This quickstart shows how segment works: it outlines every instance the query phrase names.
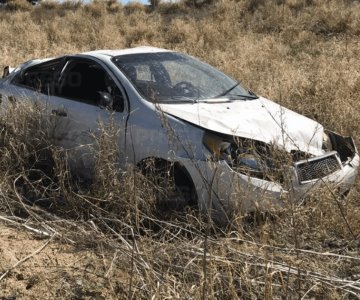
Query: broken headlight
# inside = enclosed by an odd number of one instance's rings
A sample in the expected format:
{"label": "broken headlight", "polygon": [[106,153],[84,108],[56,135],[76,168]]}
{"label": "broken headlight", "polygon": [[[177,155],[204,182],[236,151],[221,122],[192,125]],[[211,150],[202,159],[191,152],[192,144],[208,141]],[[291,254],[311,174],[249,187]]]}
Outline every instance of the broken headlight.
{"label": "broken headlight", "polygon": [[[357,152],[357,150],[353,140],[352,137],[350,137],[342,136],[334,132],[330,131],[326,131],[326,135],[328,138],[329,142],[327,143],[331,145],[331,150],[336,151],[338,152],[340,159],[342,163],[346,163],[347,162],[353,158]],[[326,143],[326,141],[324,138],[323,143],[323,147],[324,151],[329,149],[324,149],[324,143]]]}
{"label": "broken headlight", "polygon": [[324,151],[329,152],[333,150],[331,139],[329,135],[329,134],[324,131],[323,136],[322,148]]}
{"label": "broken headlight", "polygon": [[288,154],[279,156],[279,153],[283,154],[283,151],[273,151],[269,145],[258,141],[229,136],[220,136],[207,131],[203,138],[203,143],[212,154],[214,160],[225,160],[231,168],[235,171],[249,176],[267,180],[281,182],[283,181],[283,167],[287,162]]}

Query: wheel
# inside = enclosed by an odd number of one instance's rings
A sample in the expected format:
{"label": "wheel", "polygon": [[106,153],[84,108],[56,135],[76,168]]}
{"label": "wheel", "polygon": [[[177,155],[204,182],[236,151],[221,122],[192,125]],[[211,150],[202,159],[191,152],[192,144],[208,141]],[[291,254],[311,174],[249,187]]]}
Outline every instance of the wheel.
{"label": "wheel", "polygon": [[179,210],[189,206],[193,207],[197,205],[197,197],[196,190],[193,184],[190,176],[187,172],[185,168],[176,163],[171,163],[163,160],[153,159],[142,162],[140,167],[142,172],[152,185],[154,189],[157,203],[161,208],[175,210]]}

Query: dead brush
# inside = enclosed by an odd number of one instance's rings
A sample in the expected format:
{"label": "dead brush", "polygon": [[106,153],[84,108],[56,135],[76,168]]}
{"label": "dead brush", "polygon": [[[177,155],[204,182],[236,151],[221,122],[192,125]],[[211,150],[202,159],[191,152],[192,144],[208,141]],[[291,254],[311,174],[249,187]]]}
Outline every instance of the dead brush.
{"label": "dead brush", "polygon": [[[60,241],[76,246],[80,249],[90,249],[102,258],[101,262],[95,259],[90,260],[95,269],[85,268],[89,274],[80,278],[88,285],[92,285],[90,274],[103,283],[102,290],[109,285],[117,288],[108,288],[106,294],[111,298],[121,297],[147,299],[153,297],[166,298],[225,299],[261,298],[270,299],[280,294],[290,298],[306,295],[310,297],[322,296],[336,298],[341,295],[355,295],[360,287],[352,277],[356,273],[358,259],[355,254],[342,254],[346,248],[356,252],[356,239],[349,243],[349,233],[336,204],[331,197],[315,196],[305,203],[292,205],[281,212],[273,212],[274,218],[266,218],[263,222],[245,226],[245,220],[240,218],[230,230],[223,230],[212,223],[204,223],[199,216],[190,212],[167,220],[153,213],[155,197],[148,182],[141,173],[133,170],[123,171],[118,164],[118,158],[121,153],[117,145],[119,130],[113,122],[101,125],[94,144],[95,169],[93,182],[86,188],[74,184],[66,168],[60,169],[61,164],[54,163],[57,180],[53,180],[57,189],[47,189],[53,200],[61,195],[63,204],[54,211],[26,203],[26,193],[20,193],[14,181],[25,174],[29,166],[26,159],[36,153],[37,147],[44,148],[50,140],[47,134],[38,131],[49,125],[44,117],[44,111],[37,106],[19,105],[9,109],[8,117],[2,119],[6,129],[2,131],[1,194],[2,211],[15,218],[16,222],[26,219],[27,228],[58,236]],[[345,214],[356,235],[359,229],[356,222],[359,207],[356,191],[347,206]],[[70,296],[76,292],[59,286],[59,295]],[[156,230],[147,225],[149,220],[157,224]],[[339,236],[343,236],[339,244],[334,243]],[[46,190],[46,185],[39,181],[37,190],[41,184]],[[22,158],[23,165],[18,162],[19,154]],[[9,164],[15,164],[16,168],[9,168]],[[347,261],[345,268],[341,261]]]}
{"label": "dead brush", "polygon": [[[216,235],[197,213],[188,212],[165,219],[153,212],[153,200],[157,192],[136,170],[124,171],[118,168],[116,157],[121,154],[115,144],[116,128],[105,128],[98,137],[94,182],[86,189],[75,184],[63,159],[67,153],[53,147],[47,136],[38,131],[40,119],[48,124],[41,111],[26,115],[36,108],[25,106],[2,117],[2,145],[0,149],[0,215],[18,225],[20,229],[34,233],[39,238],[47,238],[56,232],[57,248],[68,246],[72,256],[63,264],[53,252],[40,264],[27,266],[31,273],[37,273],[41,264],[47,267],[42,285],[47,292],[39,295],[36,290],[20,291],[21,284],[9,275],[0,282],[0,298],[10,296],[14,290],[19,290],[19,298],[87,298],[95,290],[107,299],[167,299],[264,299],[268,298],[299,299],[358,299],[360,292],[359,280],[360,266],[359,240],[360,228],[359,179],[346,201],[337,198],[327,189],[308,198],[258,219],[238,214],[231,229],[218,228],[215,223]],[[0,64],[14,66],[27,59],[52,56],[95,48],[122,48],[126,45],[145,44],[180,50],[199,57],[227,72],[261,94],[277,100],[285,106],[314,117],[329,127],[353,135],[359,145],[359,36],[360,8],[357,0],[303,1],[216,1],[203,9],[181,8],[179,15],[172,13],[170,18],[160,5],[156,11],[149,14],[142,5],[123,6],[115,13],[94,7],[94,11],[67,2],[62,9],[54,5],[19,8],[15,11],[0,9]],[[51,178],[50,187],[41,180],[29,180],[28,190],[22,190],[21,177],[29,178],[28,169],[35,167],[30,159],[41,149],[51,148],[55,166],[55,178]],[[50,200],[51,208],[27,204],[26,198]],[[96,31],[100,25],[91,21],[92,14],[101,15],[105,21],[101,32]],[[157,224],[156,230],[147,224],[147,220]],[[49,9],[59,11],[54,13],[48,14]]]}
{"label": "dead brush", "polygon": [[[72,150],[68,150],[55,146],[58,137],[55,132],[56,128],[56,118],[49,116],[46,108],[26,101],[16,103],[3,113],[1,124],[1,158],[0,162],[3,180],[7,182],[9,191],[15,188],[12,193],[19,196],[27,203],[44,204],[59,216],[63,217],[67,215],[73,218],[88,219],[95,216],[121,220],[120,224],[135,228],[138,233],[142,223],[155,223],[154,211],[159,208],[159,201],[170,195],[169,191],[173,189],[170,178],[154,178],[171,172],[165,165],[162,173],[156,173],[154,169],[149,173],[142,173],[143,169],[134,167],[126,169],[119,165],[119,157],[124,154],[119,150],[119,129],[112,118],[109,124],[100,123],[98,132],[93,136],[93,144],[86,147],[94,162],[94,168],[90,175],[90,180],[84,181],[69,164],[68,158]],[[158,186],[159,180],[164,183]]]}
{"label": "dead brush", "polygon": [[30,11],[32,8],[32,4],[25,0],[11,0],[7,2],[7,4],[6,9],[10,11]]}
{"label": "dead brush", "polygon": [[[149,183],[148,179],[143,176],[140,171],[134,167],[125,169],[125,166],[119,165],[120,157],[124,155],[120,150],[119,139],[119,134],[122,134],[113,119],[107,124],[103,123],[99,124],[99,132],[94,135],[94,146],[92,150],[95,158],[95,169],[93,181],[90,187],[90,194],[87,200],[99,208],[98,213],[102,211],[109,214],[130,226],[139,230],[141,224],[144,220],[145,216],[152,217],[155,208],[156,202],[154,191]],[[88,196],[84,195],[85,199]]]}
{"label": "dead brush", "polygon": [[49,197],[54,188],[53,184],[56,179],[55,176],[53,155],[55,148],[52,143],[53,139],[51,132],[47,129],[52,127],[51,120],[47,118],[44,109],[31,103],[24,101],[10,105],[7,110],[3,111],[1,117],[1,126],[0,169],[2,174],[1,179],[9,185],[9,190],[16,188],[12,192],[21,193],[26,201],[32,202],[41,199]]}

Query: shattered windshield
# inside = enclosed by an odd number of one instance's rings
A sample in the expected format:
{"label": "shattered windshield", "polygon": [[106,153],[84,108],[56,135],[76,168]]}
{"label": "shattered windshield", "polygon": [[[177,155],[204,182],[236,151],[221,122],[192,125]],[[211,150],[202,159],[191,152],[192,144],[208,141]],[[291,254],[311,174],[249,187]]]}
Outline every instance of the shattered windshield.
{"label": "shattered windshield", "polygon": [[154,102],[178,103],[203,101],[218,98],[233,100],[249,100],[258,98],[254,94],[243,88],[240,84],[221,72],[207,64],[202,62],[187,55],[173,52],[161,52],[159,53],[152,53],[132,54],[124,55],[113,58],[115,64],[129,79],[145,99]]}

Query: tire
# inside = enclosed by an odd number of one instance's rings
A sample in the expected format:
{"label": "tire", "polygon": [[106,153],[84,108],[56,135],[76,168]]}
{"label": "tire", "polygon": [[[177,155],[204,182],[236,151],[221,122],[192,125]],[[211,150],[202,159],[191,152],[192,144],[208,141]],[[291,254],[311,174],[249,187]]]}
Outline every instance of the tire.
{"label": "tire", "polygon": [[184,167],[183,167],[177,163],[171,163],[167,161],[158,159],[148,159],[140,164],[140,168],[142,173],[147,179],[155,190],[156,200],[159,207],[166,210],[181,210],[187,207],[197,207],[197,196],[195,188],[190,176]]}

